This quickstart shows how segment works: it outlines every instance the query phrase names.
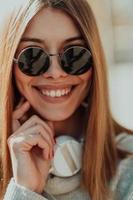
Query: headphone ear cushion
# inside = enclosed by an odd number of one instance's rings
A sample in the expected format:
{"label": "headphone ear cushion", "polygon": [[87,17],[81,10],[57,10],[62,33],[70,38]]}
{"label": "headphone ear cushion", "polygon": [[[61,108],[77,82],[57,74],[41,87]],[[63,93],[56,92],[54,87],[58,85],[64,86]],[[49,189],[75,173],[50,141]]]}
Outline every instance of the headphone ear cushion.
{"label": "headphone ear cushion", "polygon": [[78,172],[79,172],[81,168],[82,158],[82,143],[79,142],[74,138],[70,136],[61,136],[56,138],[55,152],[54,157],[51,164],[52,164],[52,168],[50,169],[50,173],[51,173],[57,176],[62,177],[68,177],[72,176]]}

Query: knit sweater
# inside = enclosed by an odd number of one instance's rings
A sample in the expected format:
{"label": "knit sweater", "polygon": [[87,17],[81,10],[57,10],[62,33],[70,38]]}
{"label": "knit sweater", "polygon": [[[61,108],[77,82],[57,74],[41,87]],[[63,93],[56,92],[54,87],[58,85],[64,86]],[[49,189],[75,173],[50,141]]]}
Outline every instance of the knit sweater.
{"label": "knit sweater", "polygon": [[[54,177],[49,176],[47,182],[44,192],[41,194],[36,193],[25,187],[16,183],[13,177],[10,181],[9,183],[3,200],[91,200],[88,193],[80,186],[80,173],[77,174],[68,178],[62,178],[54,176]],[[128,156],[128,157],[120,161],[119,160],[116,176],[111,180],[110,184],[110,188],[113,193],[114,198],[112,199],[119,200],[133,200],[133,156]],[[116,138],[117,144],[120,149],[128,150],[129,152],[133,152],[133,136],[129,135],[125,133],[123,133]]]}

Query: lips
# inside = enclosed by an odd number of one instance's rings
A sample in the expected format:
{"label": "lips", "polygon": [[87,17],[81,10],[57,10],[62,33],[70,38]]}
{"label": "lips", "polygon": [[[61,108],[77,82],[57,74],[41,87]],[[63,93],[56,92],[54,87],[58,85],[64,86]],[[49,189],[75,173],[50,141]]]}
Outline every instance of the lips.
{"label": "lips", "polygon": [[67,88],[63,89],[53,90],[49,90],[43,89],[39,91],[44,95],[52,97],[60,97],[68,94],[71,90],[71,88]]}
{"label": "lips", "polygon": [[74,89],[77,86],[75,85],[59,85],[61,86],[55,85],[54,86],[48,85],[43,85],[39,86],[41,85],[33,87],[40,93],[38,93],[45,102],[52,103],[52,104],[61,103],[65,102],[68,98],[69,99],[72,94]]}
{"label": "lips", "polygon": [[55,98],[56,97],[60,98],[59,97],[68,95],[73,89],[75,86],[69,85],[65,86],[67,85],[57,86],[58,85],[52,86],[48,85],[46,86],[40,85],[42,86],[36,86],[35,88],[40,91],[41,94],[45,96],[51,97]]}

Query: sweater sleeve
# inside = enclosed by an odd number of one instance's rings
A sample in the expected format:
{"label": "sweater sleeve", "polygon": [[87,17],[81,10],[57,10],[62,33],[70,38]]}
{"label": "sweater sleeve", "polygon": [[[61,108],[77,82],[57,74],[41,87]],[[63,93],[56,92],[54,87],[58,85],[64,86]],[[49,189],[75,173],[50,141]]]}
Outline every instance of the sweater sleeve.
{"label": "sweater sleeve", "polygon": [[16,183],[15,182],[13,178],[12,177],[8,185],[5,195],[3,200],[49,200],[43,196],[42,195],[30,190],[30,189],[27,188]]}
{"label": "sweater sleeve", "polygon": [[117,200],[133,200],[133,156],[128,156],[130,157],[124,160],[120,163],[119,170],[117,178],[117,182],[115,186],[115,195]]}

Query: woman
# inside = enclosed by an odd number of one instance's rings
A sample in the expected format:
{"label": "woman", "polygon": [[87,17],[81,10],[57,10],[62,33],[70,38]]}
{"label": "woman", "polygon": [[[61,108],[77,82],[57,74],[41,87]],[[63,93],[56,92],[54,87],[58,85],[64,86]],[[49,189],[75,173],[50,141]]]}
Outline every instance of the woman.
{"label": "woman", "polygon": [[[1,7],[4,14],[1,17],[1,50],[0,55],[1,77],[1,96],[0,103],[1,111],[0,115],[1,131],[1,147],[2,151],[1,160],[1,187],[4,200],[29,199],[41,200],[59,199],[63,200],[70,199],[83,199],[100,200],[111,199],[124,200],[133,198],[132,190],[133,186],[131,182],[133,175],[132,167],[133,161],[131,151],[127,152],[127,149],[122,147],[127,137],[132,138],[132,132],[116,123],[111,114],[109,106],[107,81],[106,72],[106,66],[98,32],[94,17],[88,2],[84,0],[54,0],[26,0],[22,1],[4,0]],[[63,135],[67,136],[66,141],[71,136],[72,141],[78,141],[82,146],[82,150],[81,169],[67,177],[63,177],[51,171],[52,161],[56,155],[58,139]],[[83,139],[83,145],[79,142]],[[62,166],[61,171],[65,170]],[[65,160],[68,161],[70,157]],[[124,186],[122,184],[126,182]]]}

